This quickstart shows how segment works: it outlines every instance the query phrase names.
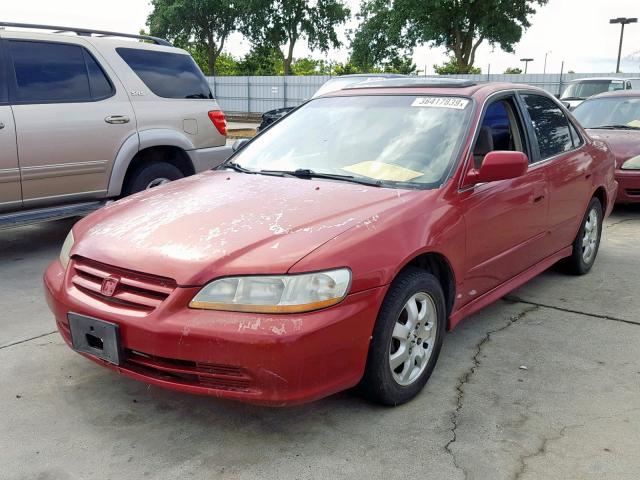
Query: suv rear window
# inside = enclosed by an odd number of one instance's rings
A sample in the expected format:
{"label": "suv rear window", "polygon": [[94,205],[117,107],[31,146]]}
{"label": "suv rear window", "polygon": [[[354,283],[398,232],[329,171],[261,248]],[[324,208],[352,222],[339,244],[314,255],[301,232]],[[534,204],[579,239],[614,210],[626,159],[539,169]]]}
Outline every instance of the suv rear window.
{"label": "suv rear window", "polygon": [[153,93],[161,97],[179,99],[209,99],[213,98],[208,84],[204,76],[190,55],[129,48],[117,48],[117,52],[121,57]]}
{"label": "suv rear window", "polygon": [[81,46],[61,43],[12,40],[8,42],[15,75],[15,91],[12,95],[12,100],[23,103],[76,102],[83,102],[103,99],[113,94],[113,87],[91,54]]}

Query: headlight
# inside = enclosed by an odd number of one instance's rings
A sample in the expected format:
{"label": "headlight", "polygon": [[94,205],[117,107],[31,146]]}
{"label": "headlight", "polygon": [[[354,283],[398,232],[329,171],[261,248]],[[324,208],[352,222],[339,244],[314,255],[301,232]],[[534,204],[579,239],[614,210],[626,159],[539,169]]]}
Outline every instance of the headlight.
{"label": "headlight", "polygon": [[325,308],[338,303],[347,295],[351,280],[351,272],[346,267],[329,271],[301,274],[274,276],[250,276],[222,278],[209,283],[197,294],[189,304],[190,308],[260,313],[300,313]]}
{"label": "headlight", "polygon": [[72,230],[70,230],[62,246],[61,251],[59,257],[60,261],[66,271],[70,258],[70,251],[74,244],[74,239],[73,235]]}
{"label": "headlight", "polygon": [[638,155],[626,161],[625,161],[621,167],[622,169],[635,170],[640,170],[640,155]]}

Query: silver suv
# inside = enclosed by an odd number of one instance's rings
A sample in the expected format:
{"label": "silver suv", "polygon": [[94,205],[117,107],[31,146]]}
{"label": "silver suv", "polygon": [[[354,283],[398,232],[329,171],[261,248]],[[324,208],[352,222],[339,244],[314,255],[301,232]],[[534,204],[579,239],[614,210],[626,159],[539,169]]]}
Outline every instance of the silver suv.
{"label": "silver suv", "polygon": [[202,73],[188,53],[159,38],[80,29],[0,22],[0,26],[52,30],[56,33],[39,33],[8,29],[0,30],[0,228],[42,220],[80,215],[98,207],[107,200],[126,195],[214,167],[230,156],[231,149],[226,146],[226,121]]}

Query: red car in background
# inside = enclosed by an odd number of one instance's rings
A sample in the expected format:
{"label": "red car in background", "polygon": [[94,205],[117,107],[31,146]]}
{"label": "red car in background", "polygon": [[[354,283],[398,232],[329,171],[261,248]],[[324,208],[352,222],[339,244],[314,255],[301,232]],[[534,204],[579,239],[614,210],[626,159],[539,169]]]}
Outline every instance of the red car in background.
{"label": "red car in background", "polygon": [[144,382],[183,391],[270,405],[304,403],[357,385],[367,398],[390,406],[406,402],[421,391],[435,366],[445,331],[562,259],[572,274],[587,274],[596,260],[603,220],[611,211],[616,193],[613,156],[605,143],[592,140],[553,97],[538,88],[508,84],[476,85],[467,81],[435,81],[421,78],[388,80],[357,85],[313,99],[237,150],[220,168],[123,199],[84,218],[72,228],[59,256],[45,272],[46,295],[62,337],[72,348],[97,363]]}
{"label": "red car in background", "polygon": [[616,179],[619,185],[616,203],[640,203],[640,90],[627,90],[616,92],[604,93],[590,98],[577,107],[573,113],[577,120],[588,130],[591,137],[604,140],[608,143],[616,158]]}

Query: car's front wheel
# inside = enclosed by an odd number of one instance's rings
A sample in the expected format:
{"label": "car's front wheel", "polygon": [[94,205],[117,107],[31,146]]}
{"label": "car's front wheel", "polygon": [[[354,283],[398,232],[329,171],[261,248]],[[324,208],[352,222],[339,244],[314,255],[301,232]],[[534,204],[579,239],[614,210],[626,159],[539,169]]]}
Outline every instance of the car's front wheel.
{"label": "car's front wheel", "polygon": [[444,294],[437,278],[426,271],[417,268],[409,267],[399,274],[390,287],[384,300],[377,319],[371,342],[364,376],[359,386],[364,396],[373,401],[387,405],[397,405],[407,402],[419,393],[425,385],[435,366],[442,344],[446,318]]}
{"label": "car's front wheel", "polygon": [[600,201],[596,198],[592,198],[590,202],[577,235],[573,243],[572,256],[566,259],[565,265],[569,273],[577,275],[582,275],[588,273],[594,264],[598,251],[601,237],[603,216],[603,210]]}

